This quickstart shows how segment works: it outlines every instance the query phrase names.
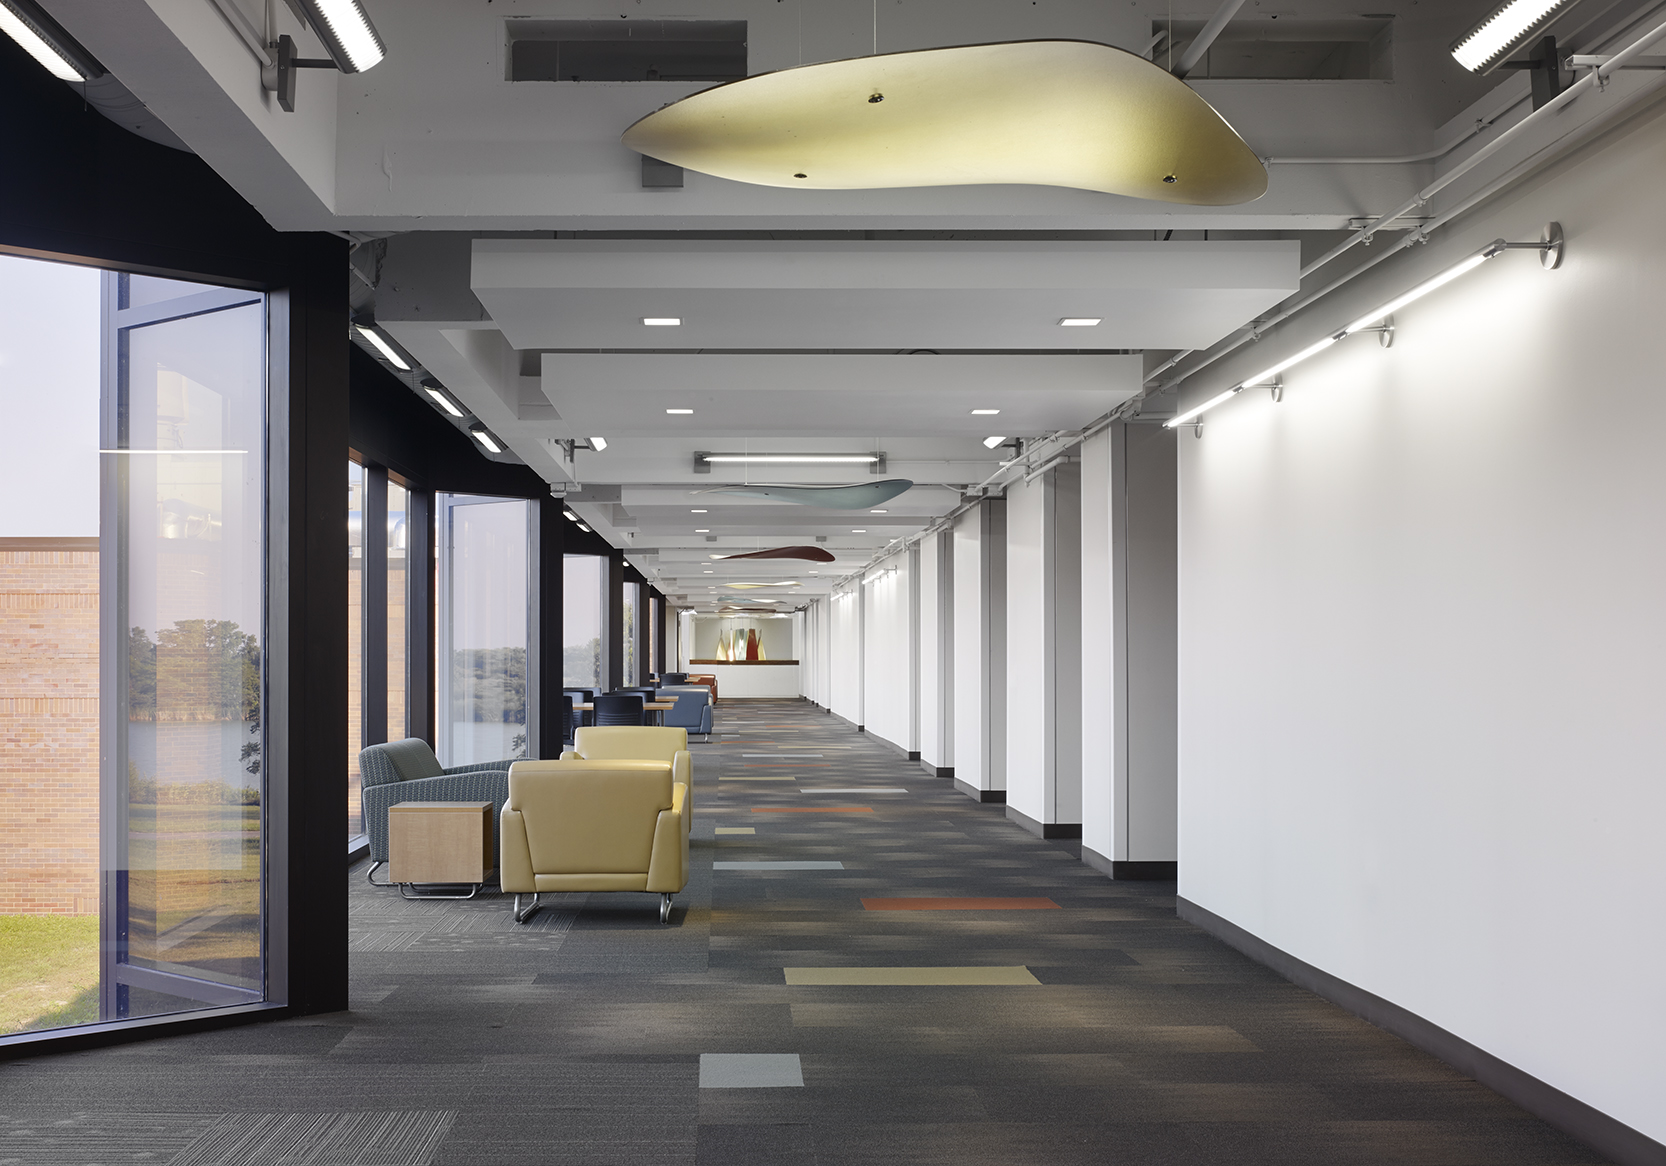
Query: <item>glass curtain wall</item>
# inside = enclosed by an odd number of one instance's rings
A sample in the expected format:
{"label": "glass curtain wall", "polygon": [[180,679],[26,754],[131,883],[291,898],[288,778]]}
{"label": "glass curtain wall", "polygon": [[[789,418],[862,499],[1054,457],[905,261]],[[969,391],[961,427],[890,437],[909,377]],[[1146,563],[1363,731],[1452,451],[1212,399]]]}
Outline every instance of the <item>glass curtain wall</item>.
{"label": "glass curtain wall", "polygon": [[438,641],[436,654],[438,757],[445,767],[525,757],[527,740],[528,555],[532,504],[524,500],[442,493],[435,495],[436,538],[439,551],[438,594]]}
{"label": "glass curtain wall", "polygon": [[364,744],[363,714],[365,561],[364,522],[366,495],[366,470],[361,464],[351,460],[347,463],[348,479],[348,600],[347,719],[348,723],[347,744],[348,756],[347,831],[349,839],[364,834],[361,799],[362,783],[358,758]]}
{"label": "glass curtain wall", "polygon": [[0,1035],[263,1001],[265,997],[264,799],[266,304],[261,293],[0,256],[0,360],[9,424],[0,436],[0,487],[12,503],[0,519],[0,571],[8,601],[0,607],[0,754]]}
{"label": "glass curtain wall", "polygon": [[646,641],[647,645],[647,654],[645,668],[650,672],[659,673],[661,655],[660,646],[663,606],[658,598],[650,596],[647,604],[648,616]]}
{"label": "glass curtain wall", "polygon": [[635,686],[642,683],[645,670],[642,666],[640,655],[642,637],[641,619],[642,615],[641,590],[640,584],[627,582],[623,586],[623,652],[624,686]]}
{"label": "glass curtain wall", "polygon": [[603,686],[603,631],[605,627],[605,596],[608,560],[596,555],[566,555],[564,559],[563,622],[563,673],[565,686],[592,688]]}

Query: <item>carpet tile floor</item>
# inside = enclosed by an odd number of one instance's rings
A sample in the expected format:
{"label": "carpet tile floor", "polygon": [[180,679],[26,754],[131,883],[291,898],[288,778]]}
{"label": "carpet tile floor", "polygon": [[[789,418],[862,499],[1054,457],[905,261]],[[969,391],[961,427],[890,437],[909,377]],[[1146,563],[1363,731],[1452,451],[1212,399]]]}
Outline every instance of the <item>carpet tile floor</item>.
{"label": "carpet tile floor", "polygon": [[1040,840],[806,702],[722,702],[712,742],[696,744],[692,881],[663,927],[652,895],[553,895],[527,925],[513,925],[506,895],[465,902],[409,902],[350,871],[351,1011],[0,1064],[0,1165],[116,1162],[392,1166],[535,1163],[706,1166],[855,1166],[868,1163],[1171,1166],[1277,1163],[1283,1166],[1586,1166],[1602,1159],[1451,1068],[1289,983],[1175,917],[1173,884],[1112,882],[1080,863],[1074,843]]}

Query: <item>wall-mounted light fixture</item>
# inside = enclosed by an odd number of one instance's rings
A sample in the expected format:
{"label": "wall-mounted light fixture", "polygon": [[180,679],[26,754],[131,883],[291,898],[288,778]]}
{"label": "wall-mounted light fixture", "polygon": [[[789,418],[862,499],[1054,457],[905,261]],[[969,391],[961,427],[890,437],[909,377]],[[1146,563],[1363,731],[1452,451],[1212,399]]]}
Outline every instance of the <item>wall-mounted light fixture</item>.
{"label": "wall-mounted light fixture", "polygon": [[332,69],[348,75],[363,72],[377,65],[386,55],[385,45],[359,0],[289,0],[289,6],[317,36],[328,56],[324,58],[300,58],[293,38],[285,34],[263,47],[252,36],[252,26],[244,13],[223,0],[211,0],[260,58],[262,87],[276,95],[281,110],[292,113],[295,109],[296,71],[300,69]]}
{"label": "wall-mounted light fixture", "polygon": [[392,346],[390,342],[376,328],[360,324],[354,324],[358,333],[392,364],[401,371],[410,371],[411,366]]}
{"label": "wall-mounted light fixture", "polygon": [[456,418],[461,418],[466,415],[454,402],[437,382],[423,381],[423,390],[450,416]]}
{"label": "wall-mounted light fixture", "polygon": [[592,450],[599,452],[607,450],[608,444],[605,438],[599,437],[591,437],[589,440]]}
{"label": "wall-mounted light fixture", "polygon": [[493,453],[501,453],[502,449],[500,445],[487,430],[481,427],[475,427],[469,431],[486,449]]}
{"label": "wall-mounted light fixture", "polygon": [[1166,427],[1174,428],[1193,423],[1203,414],[1230,399],[1247,387],[1271,382],[1282,372],[1306,360],[1348,336],[1363,332],[1380,331],[1378,326],[1400,309],[1440,288],[1508,250],[1534,250],[1539,252],[1542,265],[1549,270],[1560,266],[1564,255],[1564,239],[1560,224],[1553,222],[1546,225],[1539,242],[1509,242],[1502,239],[1496,240],[1460,262],[1326,337],[1165,422]]}
{"label": "wall-mounted light fixture", "polygon": [[95,58],[32,0],[0,0],[0,28],[53,76],[68,82],[83,82],[104,76],[106,72]]}

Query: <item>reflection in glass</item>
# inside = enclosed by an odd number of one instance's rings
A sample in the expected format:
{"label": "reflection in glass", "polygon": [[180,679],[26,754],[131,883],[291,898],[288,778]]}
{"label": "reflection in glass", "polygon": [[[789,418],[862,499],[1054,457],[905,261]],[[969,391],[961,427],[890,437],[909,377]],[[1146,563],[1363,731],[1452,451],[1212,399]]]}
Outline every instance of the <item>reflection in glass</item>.
{"label": "reflection in glass", "polygon": [[605,609],[604,592],[608,562],[604,557],[592,555],[566,555],[564,559],[563,665],[564,685],[576,687],[600,687],[602,683],[602,633]]}
{"label": "reflection in glass", "polygon": [[[156,309],[168,303],[160,280],[144,278],[148,312],[132,327],[121,326],[136,278],[116,276],[116,339],[121,348],[112,406],[106,410],[106,525],[102,543],[106,643],[115,630],[123,715],[104,717],[117,739],[106,744],[105,804],[103,1019],[115,1019],[257,1000],[264,996],[261,889],[263,540],[265,309],[259,295],[176,284],[192,315],[157,320]],[[203,312],[203,293],[219,292],[229,307]]]}
{"label": "reflection in glass", "polygon": [[437,703],[438,756],[447,767],[526,756],[527,559],[530,507],[528,501],[455,494],[437,494],[435,510],[439,559],[438,586]]}

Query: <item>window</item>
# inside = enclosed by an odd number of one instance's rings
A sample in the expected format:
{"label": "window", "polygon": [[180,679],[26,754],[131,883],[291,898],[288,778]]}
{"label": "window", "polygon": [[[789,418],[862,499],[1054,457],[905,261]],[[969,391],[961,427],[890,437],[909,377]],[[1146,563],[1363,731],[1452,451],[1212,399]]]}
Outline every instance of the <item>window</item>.
{"label": "window", "polygon": [[605,626],[605,590],[608,560],[595,555],[566,555],[564,559],[563,622],[563,672],[565,685],[589,688],[603,686],[603,630]]}
{"label": "window", "polygon": [[366,478],[364,467],[351,459],[348,463],[348,637],[347,684],[348,704],[347,765],[348,777],[347,832],[349,841],[365,833],[362,811],[362,781],[359,765],[359,753],[367,743],[364,731],[364,701],[365,533],[364,529]]}
{"label": "window", "polygon": [[16,503],[0,519],[0,564],[9,594],[0,612],[0,635],[24,648],[0,658],[0,941],[0,1035],[262,1001],[265,997],[264,819],[266,304],[261,293],[0,256],[0,364],[5,368],[11,424],[0,438],[0,485]]}
{"label": "window", "polygon": [[532,504],[524,500],[456,494],[437,494],[435,509],[439,553],[437,685],[438,758],[446,767],[525,757],[527,742],[528,550]]}
{"label": "window", "polygon": [[408,537],[407,514],[409,506],[409,490],[390,475],[387,491],[386,548],[386,634],[385,703],[387,722],[384,740],[400,740],[412,734],[407,726],[407,673]]}
{"label": "window", "polygon": [[623,626],[624,686],[634,686],[642,683],[642,672],[640,655],[641,643],[641,585],[627,581],[623,586]]}

